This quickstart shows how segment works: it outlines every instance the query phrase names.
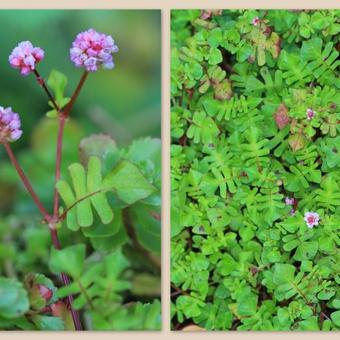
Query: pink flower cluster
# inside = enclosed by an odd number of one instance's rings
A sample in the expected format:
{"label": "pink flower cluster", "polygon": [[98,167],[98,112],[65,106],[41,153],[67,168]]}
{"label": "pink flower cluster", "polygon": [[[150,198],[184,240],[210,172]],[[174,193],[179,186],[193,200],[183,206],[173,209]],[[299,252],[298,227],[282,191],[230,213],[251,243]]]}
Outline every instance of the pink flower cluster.
{"label": "pink flower cluster", "polygon": [[319,214],[315,212],[306,212],[304,216],[304,220],[306,223],[308,228],[313,228],[313,227],[318,225],[319,223]]}
{"label": "pink flower cluster", "polygon": [[16,141],[20,138],[22,134],[20,116],[16,113],[14,113],[10,107],[6,108],[4,108],[0,106],[0,144],[4,144],[10,142]]}
{"label": "pink flower cluster", "polygon": [[86,31],[79,33],[74,41],[70,50],[70,56],[71,60],[75,65],[77,67],[83,67],[89,72],[95,72],[101,64],[105,69],[112,69],[114,65],[112,54],[118,52],[118,48],[115,44],[111,36],[98,32],[93,29],[90,29]]}
{"label": "pink flower cluster", "polygon": [[259,17],[254,17],[252,20],[252,24],[255,26],[257,26],[260,22],[260,21]]}
{"label": "pink flower cluster", "polygon": [[14,68],[20,69],[21,74],[25,76],[29,74],[36,68],[36,64],[40,62],[44,57],[44,50],[39,47],[34,47],[30,41],[24,41],[19,43],[17,47],[15,47],[9,57],[9,61],[10,65]]}
{"label": "pink flower cluster", "polygon": [[309,107],[306,111],[307,120],[311,120],[315,115],[315,112],[310,108]]}
{"label": "pink flower cluster", "polygon": [[285,199],[285,204],[288,205],[292,206],[291,210],[290,211],[290,215],[295,215],[296,211],[295,209],[296,209],[297,202],[295,198],[291,198],[287,196]]}

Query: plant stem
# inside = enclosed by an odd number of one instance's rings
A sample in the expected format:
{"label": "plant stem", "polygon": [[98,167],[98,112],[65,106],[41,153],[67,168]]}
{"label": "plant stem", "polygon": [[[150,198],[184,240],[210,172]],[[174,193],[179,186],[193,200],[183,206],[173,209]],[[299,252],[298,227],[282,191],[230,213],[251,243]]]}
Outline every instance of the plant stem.
{"label": "plant stem", "polygon": [[[60,178],[61,168],[62,154],[63,136],[64,132],[65,122],[68,117],[73,106],[83,86],[89,72],[85,71],[84,72],[69,102],[64,110],[58,109],[59,114],[58,117],[59,126],[58,129],[57,144],[56,157],[55,178],[54,201],[53,217],[58,218],[59,202],[59,196],[58,192],[56,188],[56,184]],[[48,88],[47,93],[49,94]]]}
{"label": "plant stem", "polygon": [[[55,226],[54,217],[50,216],[40,201],[33,188],[13,153],[11,148],[9,144],[3,144],[9,157],[18,174],[27,190],[29,192],[38,208],[43,216],[46,222],[49,224],[52,242],[55,248],[59,250],[61,249],[61,245],[59,240]],[[67,298],[68,300],[74,324],[76,330],[82,330],[80,319],[78,312],[74,310],[72,306],[73,300],[73,296],[69,295]],[[65,286],[70,284],[70,280],[66,274],[62,273],[61,276],[62,281]]]}
{"label": "plant stem", "polygon": [[89,73],[86,71],[84,71],[80,80],[69,102],[66,106],[62,113],[63,113],[64,117],[67,118],[81,90]]}
{"label": "plant stem", "polygon": [[[56,153],[55,178],[54,181],[54,190],[53,217],[48,219],[50,220],[49,226],[52,242],[55,248],[59,250],[61,249],[61,245],[58,236],[57,230],[55,226],[56,221],[58,221],[59,201],[59,195],[55,184],[59,181],[61,174],[62,150],[65,123],[66,119],[67,119],[76,99],[78,96],[87,77],[88,73],[87,71],[84,72],[78,84],[78,85],[65,109],[63,110],[59,107],[51,93],[46,85],[45,80],[40,75],[37,70],[34,70],[35,75],[38,82],[41,86],[43,88],[58,114],[58,129]],[[78,312],[74,310],[72,306],[73,301],[73,297],[70,293],[67,297],[74,324],[76,330],[83,330]],[[65,273],[61,273],[61,279],[64,286],[70,285],[70,279]]]}
{"label": "plant stem", "polygon": [[85,288],[82,284],[79,278],[77,281],[76,281],[79,286],[81,292],[84,296],[88,304],[92,310],[95,310],[95,308]]}
{"label": "plant stem", "polygon": [[[59,195],[57,190],[56,185],[60,178],[61,173],[62,151],[63,140],[65,124],[66,119],[67,119],[76,99],[77,98],[86,79],[88,74],[89,73],[85,71],[79,82],[77,87],[75,91],[72,96],[70,101],[64,110],[61,110],[55,102],[48,89],[42,85],[52,102],[58,112],[58,120],[59,124],[58,129],[57,143],[56,156],[56,160],[54,186],[54,195],[53,218],[58,220],[59,202]],[[82,330],[82,327],[79,314],[72,306],[73,302],[73,297],[70,293],[67,297],[74,324],[76,330]],[[52,241],[56,249],[61,249],[61,245],[59,240],[57,231],[54,225],[50,225],[50,229]],[[61,273],[61,278],[64,286],[70,285],[70,279],[65,273]]]}
{"label": "plant stem", "polygon": [[[73,297],[70,293],[67,297],[68,302],[73,321],[76,330],[82,330],[82,327],[79,314],[72,306],[73,302]],[[51,224],[49,229],[51,234],[52,242],[54,246],[57,250],[61,250],[61,245],[58,236],[57,231],[54,224]],[[70,285],[70,280],[67,274],[63,273],[61,273],[61,279],[63,283],[64,287]]]}
{"label": "plant stem", "polygon": [[65,118],[63,114],[60,114],[58,119],[59,121],[58,133],[57,140],[56,161],[55,171],[54,190],[54,207],[53,214],[55,218],[58,217],[59,203],[59,196],[58,192],[56,188],[56,185],[60,178],[61,169],[62,151],[63,139],[63,135],[65,124]]}
{"label": "plant stem", "polygon": [[9,144],[5,142],[4,146],[7,153],[10,159],[18,174],[27,190],[32,197],[33,200],[41,213],[46,221],[46,222],[50,222],[51,221],[51,217],[46,210],[38,197],[35,192],[33,188],[21,167],[18,162]]}
{"label": "plant stem", "polygon": [[37,81],[42,88],[43,88],[51,102],[57,112],[61,111],[60,110],[60,109],[51,93],[50,92],[46,85],[44,78],[40,76],[39,72],[35,69],[33,71],[36,77]]}

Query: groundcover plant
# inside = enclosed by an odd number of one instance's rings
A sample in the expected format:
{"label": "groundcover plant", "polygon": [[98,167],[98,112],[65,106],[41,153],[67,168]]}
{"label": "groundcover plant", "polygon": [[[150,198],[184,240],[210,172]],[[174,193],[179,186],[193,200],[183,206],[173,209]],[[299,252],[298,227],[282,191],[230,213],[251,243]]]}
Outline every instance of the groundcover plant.
{"label": "groundcover plant", "polygon": [[[160,323],[160,139],[146,138],[135,139],[129,146],[120,149],[109,135],[95,134],[83,138],[75,144],[80,132],[72,119],[74,105],[86,84],[102,72],[115,72],[113,54],[118,53],[118,47],[110,35],[89,28],[76,36],[69,51],[69,61],[82,70],[82,75],[73,93],[68,98],[66,94],[67,76],[53,69],[45,81],[39,70],[40,65],[49,61],[48,48],[37,47],[30,41],[20,41],[7,58],[18,83],[24,79],[20,74],[38,85],[45,94],[50,108],[42,124],[33,131],[33,150],[28,153],[29,157],[41,164],[55,164],[54,190],[50,191],[46,189],[44,195],[53,197],[53,209],[49,210],[19,163],[12,146],[24,135],[31,133],[21,128],[21,119],[25,116],[24,112],[17,113],[15,107],[0,107],[0,147],[6,150],[13,167],[1,165],[1,177],[11,176],[17,182],[20,177],[26,196],[30,195],[31,202],[35,204],[33,216],[39,211],[41,216],[37,219],[27,214],[2,216],[0,220],[0,330],[99,330],[160,329]],[[61,173],[62,158],[79,148],[79,161],[67,164],[68,172]],[[39,174],[53,180],[53,174],[46,174],[46,170],[40,169]]]}
{"label": "groundcover plant", "polygon": [[331,10],[314,11],[280,10],[190,10],[172,12],[171,125],[172,140],[171,153],[172,225],[171,265],[172,293],[172,327],[179,330],[188,326],[210,330],[313,330],[334,331],[340,329],[340,262],[339,253],[340,199],[339,73],[339,11]]}

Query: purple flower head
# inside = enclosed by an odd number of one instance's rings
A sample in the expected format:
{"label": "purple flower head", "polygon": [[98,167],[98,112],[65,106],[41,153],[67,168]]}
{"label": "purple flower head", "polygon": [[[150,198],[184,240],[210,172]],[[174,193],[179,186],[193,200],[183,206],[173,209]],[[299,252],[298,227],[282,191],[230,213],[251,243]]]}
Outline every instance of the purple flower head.
{"label": "purple flower head", "polygon": [[294,205],[295,201],[295,199],[293,198],[291,198],[287,196],[285,199],[285,204],[288,205]]}
{"label": "purple flower head", "polygon": [[17,47],[15,47],[9,57],[9,61],[10,65],[14,68],[20,69],[20,71],[23,76],[27,76],[29,74],[34,70],[36,66],[44,57],[44,51],[39,47],[34,47],[30,41],[24,41],[19,43]]}
{"label": "purple flower head", "polygon": [[260,22],[260,21],[259,17],[254,17],[252,20],[252,24],[255,26],[257,26]]}
{"label": "purple flower head", "polygon": [[319,223],[319,214],[315,212],[306,212],[304,216],[304,219],[306,223],[308,228],[313,228],[313,227],[318,225]]}
{"label": "purple flower head", "polygon": [[315,116],[315,112],[310,108],[309,107],[306,111],[306,115],[308,120],[310,120]]}
{"label": "purple flower head", "polygon": [[0,106],[0,144],[4,144],[9,142],[13,142],[17,140],[21,137],[22,134],[20,117],[19,117],[18,113],[13,112],[11,108],[10,107],[6,108],[4,108]]}
{"label": "purple flower head", "polygon": [[72,48],[70,50],[70,60],[74,63],[76,67],[83,67],[89,72],[96,72],[101,64],[105,69],[112,69],[114,65],[112,54],[118,52],[118,48],[115,44],[113,38],[109,35],[95,31],[93,28],[88,30],[77,35],[75,40],[72,44]]}

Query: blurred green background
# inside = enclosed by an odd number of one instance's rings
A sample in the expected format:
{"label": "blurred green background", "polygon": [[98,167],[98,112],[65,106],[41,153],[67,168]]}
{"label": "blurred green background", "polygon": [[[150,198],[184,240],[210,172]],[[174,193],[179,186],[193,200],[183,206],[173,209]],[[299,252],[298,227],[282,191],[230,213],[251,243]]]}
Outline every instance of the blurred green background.
{"label": "blurred green background", "polygon": [[[91,28],[112,35],[120,51],[113,56],[116,66],[113,70],[101,70],[90,75],[73,109],[65,133],[62,173],[67,173],[67,166],[72,162],[78,161],[78,146],[80,139],[94,133],[103,133],[111,135],[119,146],[127,146],[133,139],[145,136],[160,137],[161,105],[161,11],[155,10],[0,10],[0,24],[7,29],[0,31],[0,106],[11,106],[15,112],[20,112],[24,134],[22,138],[12,146],[21,164],[44,203],[50,208],[52,204],[52,199],[55,153],[56,125],[54,120],[45,117],[45,112],[49,110],[46,94],[37,84],[33,74],[23,78],[18,70],[11,68],[8,62],[8,56],[19,41],[28,40],[45,50],[45,59],[37,66],[40,73],[46,80],[52,69],[57,69],[68,77],[66,93],[69,97],[76,86],[83,71],[75,67],[69,58],[69,49],[77,33]],[[9,163],[3,147],[0,146],[0,216],[24,216],[28,213],[36,213],[36,209],[20,184],[18,178]]]}

